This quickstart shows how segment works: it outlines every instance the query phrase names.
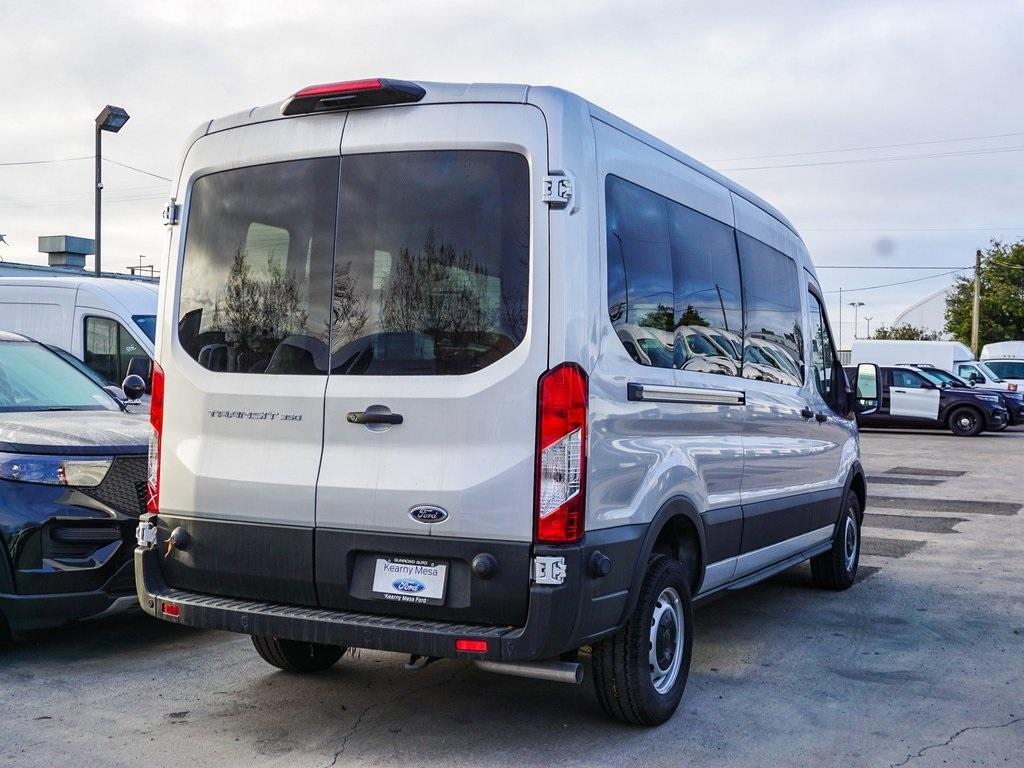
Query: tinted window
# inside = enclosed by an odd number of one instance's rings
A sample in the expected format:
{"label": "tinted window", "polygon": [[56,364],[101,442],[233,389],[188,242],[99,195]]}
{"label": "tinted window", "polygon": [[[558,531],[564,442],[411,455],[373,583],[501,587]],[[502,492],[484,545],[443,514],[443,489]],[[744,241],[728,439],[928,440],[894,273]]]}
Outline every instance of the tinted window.
{"label": "tinted window", "polygon": [[743,353],[743,377],[796,386],[802,384],[803,344],[799,275],[796,263],[790,258],[761,242],[742,233],[737,233],[742,274],[746,313],[746,330]]}
{"label": "tinted window", "polygon": [[738,376],[741,361],[742,307],[739,267],[733,228],[678,204],[670,202],[668,206],[673,260],[675,321],[674,348],[676,367],[686,370]]}
{"label": "tinted window", "polygon": [[892,372],[892,384],[894,387],[907,388],[920,388],[922,384],[926,383],[925,379],[921,376],[913,372],[895,368]]}
{"label": "tinted window", "polygon": [[836,355],[828,326],[826,313],[819,300],[814,294],[809,294],[808,300],[811,348],[810,353],[811,369],[815,385],[824,400],[829,403],[833,402],[832,398],[836,371],[835,367]]}
{"label": "tinted window", "polygon": [[200,177],[193,185],[189,210],[179,309],[179,338],[183,348],[205,368],[222,372],[293,374],[326,374],[329,314],[336,215],[339,159],[321,158],[248,167]]}
{"label": "tinted window", "polygon": [[342,163],[342,187],[331,324],[331,374],[405,375],[464,374],[479,370],[506,355],[523,340],[527,322],[530,220],[529,172],[526,158],[516,153],[477,151],[428,151],[347,156]]}
{"label": "tinted window", "polygon": [[606,188],[607,250],[609,286],[609,316],[620,340],[638,363],[648,366],[671,368],[674,364],[674,295],[673,270],[666,199],[638,186],[609,175]]}
{"label": "tinted window", "polygon": [[0,342],[0,411],[32,411],[58,409],[85,410],[118,410],[116,403],[104,390],[79,371],[42,346],[24,342]]}
{"label": "tinted window", "polygon": [[156,319],[156,315],[133,315],[132,320],[151,342],[155,342]]}
{"label": "tinted window", "polygon": [[1024,361],[1007,361],[1003,362],[986,362],[987,367],[993,371],[997,376],[1003,379],[1024,379]]}
{"label": "tinted window", "polygon": [[88,316],[84,322],[84,362],[108,383],[119,386],[128,374],[130,363],[135,358],[140,358],[148,364],[148,355],[127,330],[117,321],[107,318]]}

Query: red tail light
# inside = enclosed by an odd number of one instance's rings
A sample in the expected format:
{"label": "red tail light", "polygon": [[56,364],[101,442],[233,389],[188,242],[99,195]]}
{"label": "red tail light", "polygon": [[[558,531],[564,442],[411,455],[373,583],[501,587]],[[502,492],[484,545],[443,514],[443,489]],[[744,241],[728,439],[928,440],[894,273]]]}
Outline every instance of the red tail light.
{"label": "red tail light", "polygon": [[581,539],[584,529],[585,506],[587,390],[587,375],[577,364],[565,363],[547,372],[540,378],[538,400],[538,439],[536,455],[535,486],[536,541],[548,543],[571,543]]}
{"label": "red tail light", "polygon": [[154,361],[152,374],[150,414],[151,430],[148,455],[147,499],[147,512],[157,514],[159,510],[160,468],[160,459],[163,417],[164,389],[164,373],[160,365]]}
{"label": "red tail light", "polygon": [[304,88],[285,101],[282,107],[282,114],[287,116],[334,110],[419,102],[427,92],[418,84],[406,81],[376,78],[316,85]]}
{"label": "red tail light", "polygon": [[174,617],[180,617],[180,606],[172,603],[164,603],[161,610],[162,614],[167,616]]}
{"label": "red tail light", "polygon": [[489,645],[487,641],[462,638],[456,640],[456,650],[461,652],[480,653],[487,653],[489,649]]}

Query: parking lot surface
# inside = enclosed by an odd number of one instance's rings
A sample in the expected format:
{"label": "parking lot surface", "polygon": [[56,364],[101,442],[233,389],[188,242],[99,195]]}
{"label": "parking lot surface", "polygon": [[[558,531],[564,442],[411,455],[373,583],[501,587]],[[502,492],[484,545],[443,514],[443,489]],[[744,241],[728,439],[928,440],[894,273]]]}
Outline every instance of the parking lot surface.
{"label": "parking lot surface", "polygon": [[588,681],[579,687],[490,675],[462,662],[440,661],[417,673],[403,670],[404,656],[358,651],[324,674],[307,677],[283,674],[262,662],[247,637],[176,627],[136,614],[66,628],[0,652],[0,766],[190,766],[562,766],[999,766],[1024,764],[1024,454],[1024,431],[1012,430],[969,440],[946,433],[872,432],[861,437],[869,489],[859,581],[839,594],[814,589],[806,565],[697,610],[691,677],[679,710],[669,724],[650,730],[617,725],[603,717]]}

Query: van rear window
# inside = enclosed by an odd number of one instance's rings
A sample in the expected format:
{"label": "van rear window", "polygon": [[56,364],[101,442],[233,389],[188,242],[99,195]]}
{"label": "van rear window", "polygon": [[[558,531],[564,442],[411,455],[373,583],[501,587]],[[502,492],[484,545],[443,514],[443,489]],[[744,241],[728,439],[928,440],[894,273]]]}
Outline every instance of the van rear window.
{"label": "van rear window", "polygon": [[440,150],[373,154],[272,164],[212,174],[195,181],[189,213],[179,312],[179,337],[183,347],[207,369],[229,372],[355,375],[450,375],[474,372],[503,357],[524,339],[527,318],[530,224],[528,167],[524,156],[505,152]]}

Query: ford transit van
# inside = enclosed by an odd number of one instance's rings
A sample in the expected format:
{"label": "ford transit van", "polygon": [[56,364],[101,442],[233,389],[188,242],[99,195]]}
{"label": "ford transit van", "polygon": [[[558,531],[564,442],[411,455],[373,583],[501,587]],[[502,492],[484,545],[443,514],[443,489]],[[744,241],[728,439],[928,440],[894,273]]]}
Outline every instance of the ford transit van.
{"label": "ford transit van", "polygon": [[167,215],[173,229],[162,281],[153,390],[148,513],[139,525],[135,577],[144,610],[168,622],[247,633],[266,662],[294,673],[326,669],[353,647],[407,653],[413,666],[441,658],[469,659],[494,672],[579,683],[588,668],[605,711],[626,722],[657,725],[675,712],[688,676],[696,605],[809,559],[816,583],[840,591],[856,579],[865,491],[851,392],[839,364],[813,265],[793,225],[770,205],[687,156],[579,97],[552,87],[440,84],[374,79],[307,87],[284,101],[204,123],[189,140]]}

